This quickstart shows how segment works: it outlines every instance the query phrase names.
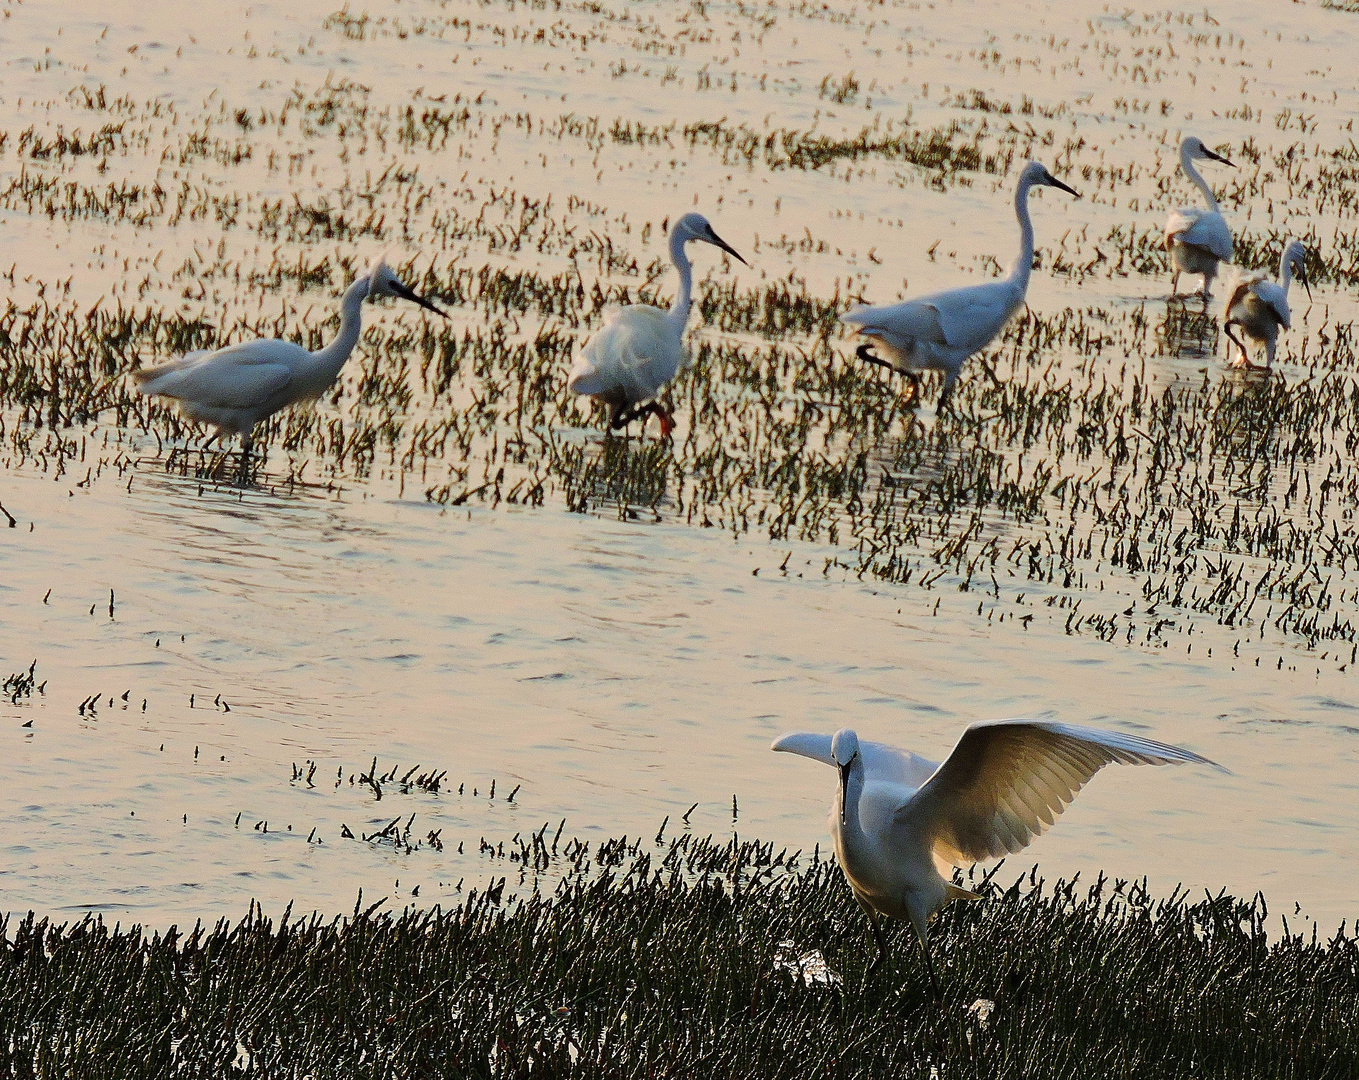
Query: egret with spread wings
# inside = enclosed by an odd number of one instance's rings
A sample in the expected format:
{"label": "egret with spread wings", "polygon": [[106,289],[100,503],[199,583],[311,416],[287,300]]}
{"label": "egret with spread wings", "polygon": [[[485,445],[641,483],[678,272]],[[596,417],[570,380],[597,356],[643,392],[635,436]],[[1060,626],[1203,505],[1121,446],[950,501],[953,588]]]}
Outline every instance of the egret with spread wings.
{"label": "egret with spread wings", "polygon": [[941,408],[947,403],[966,359],[989,344],[1024,304],[1034,256],[1034,235],[1027,199],[1033,186],[1051,186],[1078,197],[1078,193],[1056,178],[1040,163],[1028,162],[1021,173],[1014,204],[1021,233],[1020,253],[1008,276],[1000,280],[931,294],[891,305],[858,307],[841,316],[841,321],[856,328],[855,334],[864,340],[855,351],[859,359],[904,374],[911,386],[910,404],[919,399],[919,374],[934,369],[946,376],[938,403]]}
{"label": "egret with spread wings", "polygon": [[932,987],[939,993],[927,945],[928,921],[951,899],[976,899],[976,894],[953,885],[939,870],[1018,852],[1046,830],[1096,772],[1111,763],[1159,765],[1192,762],[1221,767],[1193,752],[1132,735],[1048,721],[1000,720],[970,725],[942,765],[883,744],[860,741],[853,730],[843,729],[833,735],[803,733],[784,735],[771,749],[803,755],[837,768],[840,782],[831,806],[830,827],[837,859],[855,897],[870,919],[879,952],[874,968],[886,958],[888,949],[879,919],[882,915],[909,921],[920,939]]}
{"label": "egret with spread wings", "polygon": [[654,413],[660,421],[663,436],[673,429],[673,416],[655,397],[687,365],[688,355],[682,339],[691,306],[692,266],[684,248],[690,240],[713,244],[745,265],[745,260],[715,232],[705,216],[689,212],[677,221],[670,233],[669,252],[680,278],[680,288],[669,310],[639,303],[615,310],[600,329],[582,347],[567,378],[569,391],[608,405],[610,429],[616,430]]}
{"label": "egret with spread wings", "polygon": [[1305,265],[1307,250],[1301,241],[1294,240],[1286,244],[1280,261],[1278,282],[1270,281],[1265,274],[1258,272],[1239,272],[1230,280],[1225,306],[1223,328],[1226,335],[1239,349],[1239,356],[1232,366],[1252,369],[1261,367],[1250,360],[1246,347],[1233,332],[1233,326],[1239,327],[1249,339],[1266,347],[1266,369],[1273,364],[1280,329],[1290,329],[1291,315],[1288,299],[1289,286],[1295,269],[1310,299],[1310,286],[1307,279]]}
{"label": "egret with spread wings", "polygon": [[195,352],[161,365],[132,371],[137,388],[143,395],[172,399],[186,418],[214,425],[217,439],[236,433],[242,437],[242,476],[246,473],[254,428],[261,421],[292,404],[321,396],[332,386],[360,338],[362,301],[387,296],[403,298],[447,318],[444,312],[412,292],[380,258],[343,293],[340,331],[328,345],[314,353],[289,340],[268,339],[237,343],[216,350]]}
{"label": "egret with spread wings", "polygon": [[1184,207],[1170,211],[1164,231],[1164,244],[1176,269],[1171,290],[1175,294],[1180,273],[1200,274],[1203,278],[1202,294],[1205,304],[1209,298],[1212,279],[1216,276],[1220,263],[1230,262],[1233,256],[1233,239],[1230,229],[1219,210],[1213,191],[1193,165],[1194,160],[1213,160],[1235,168],[1231,161],[1207,148],[1199,138],[1191,136],[1184,139],[1180,148],[1180,167],[1187,178],[1199,188],[1204,197],[1206,208]]}

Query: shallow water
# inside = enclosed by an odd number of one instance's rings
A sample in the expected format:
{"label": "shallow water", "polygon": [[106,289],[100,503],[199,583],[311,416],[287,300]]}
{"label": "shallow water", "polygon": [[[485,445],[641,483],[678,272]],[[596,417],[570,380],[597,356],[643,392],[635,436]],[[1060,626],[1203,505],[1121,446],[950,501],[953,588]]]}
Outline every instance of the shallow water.
{"label": "shallow water", "polygon": [[[785,495],[704,464],[714,438],[732,458],[821,453],[833,465],[864,451],[872,494],[952,476],[985,444],[1021,478],[1032,477],[1042,442],[923,421],[953,442],[915,459],[910,422],[892,414],[879,430],[834,401],[797,444],[769,421],[825,389],[761,384],[718,381],[775,348],[820,371],[833,363],[805,326],[781,338],[729,324],[697,335],[736,360],[703,361],[679,394],[678,465],[661,490],[639,454],[637,489],[588,472],[609,453],[555,389],[541,418],[482,411],[466,452],[421,452],[410,424],[528,391],[465,361],[445,391],[419,377],[424,316],[386,309],[345,373],[340,394],[274,429],[264,487],[242,489],[166,469],[167,444],[197,445],[202,435],[157,413],[58,418],[57,435],[8,398],[0,500],[18,522],[0,549],[0,675],[35,667],[45,691],[0,704],[12,780],[1,796],[0,909],[163,923],[241,914],[249,900],[337,913],[364,897],[432,903],[519,868],[480,849],[544,827],[588,839],[687,828],[824,848],[831,770],[767,751],[780,732],[845,727],[940,758],[970,720],[1020,714],[1113,725],[1190,746],[1233,770],[1107,770],[1013,867],[1149,878],[1153,889],[1226,887],[1333,925],[1354,915],[1359,717],[1349,637],[1150,600],[1139,574],[1086,553],[1070,586],[990,560],[993,590],[936,554],[972,512],[899,549],[942,576],[931,587],[875,574],[852,498],[771,537],[764,513]],[[149,3],[105,33],[106,4],[6,7],[3,170],[78,185],[49,212],[11,190],[0,203],[0,263],[15,262],[14,300],[85,314],[94,302],[174,313],[237,333],[260,318],[321,337],[350,260],[389,247],[440,282],[458,265],[519,269],[668,290],[658,227],[696,199],[757,270],[714,268],[710,284],[750,289],[794,276],[796,290],[823,302],[861,290],[873,300],[985,275],[1014,256],[1006,169],[930,169],[878,153],[806,169],[714,151],[677,133],[695,121],[853,137],[865,126],[971,124],[958,139],[1072,168],[1081,203],[1047,192],[1033,201],[1042,260],[1029,299],[1039,318],[1084,317],[1109,343],[1086,353],[1062,337],[1031,359],[1008,345],[996,356],[999,375],[1038,390],[1107,378],[1126,401],[1134,372],[1158,392],[1226,382],[1218,342],[1162,333],[1166,275],[1111,269],[1116,224],[1153,230],[1193,189],[1169,175],[1181,126],[1217,143],[1304,148],[1298,179],[1265,162],[1229,179],[1259,186],[1222,203],[1252,244],[1311,220],[1327,263],[1282,350],[1287,384],[1324,381],[1355,317],[1354,202],[1324,201],[1315,164],[1346,145],[1357,92],[1332,73],[1359,42],[1359,16],[1299,5],[1167,12],[1140,22],[1092,4],[1012,12],[1008,29],[968,4],[874,7],[373,3],[234,6],[194,15]],[[1279,508],[1310,531],[1349,530],[1347,496],[1289,506],[1291,475],[1267,463],[1249,475],[1204,472],[1201,491],[1255,514]],[[1048,488],[1031,514],[981,506],[973,549],[990,536],[1055,545],[1067,521],[1096,537],[1094,511]],[[454,306],[455,336],[512,324],[503,348],[555,329],[569,340],[590,326],[479,301]],[[447,144],[400,147],[394,133],[406,104],[456,96],[476,104]],[[360,217],[376,205],[391,222],[352,234],[277,222],[262,201],[292,198]],[[89,132],[123,121],[125,143],[107,154],[36,155],[21,133]],[[545,482],[542,498],[447,501],[503,468]],[[379,770],[448,770],[439,794],[358,783],[376,756]],[[277,112],[297,89],[297,102],[335,100],[301,127],[234,122],[236,110]],[[142,185],[140,222],[79,201],[121,178]],[[1356,566],[1326,569],[1325,617],[1354,616]],[[1061,459],[1062,476],[1136,478],[1097,447]],[[1309,483],[1354,462],[1339,428],[1302,466]],[[1087,611],[1135,613],[1106,635],[1071,631],[1074,600]],[[334,453],[332,435],[395,430],[371,455]],[[616,117],[675,130],[636,145],[605,135]],[[87,109],[68,92],[100,85],[129,105]],[[398,818],[412,848],[364,839]],[[527,431],[546,449],[497,457]],[[886,379],[852,401],[891,403]],[[223,229],[222,207],[239,194],[241,223]],[[329,260],[325,279],[278,272]],[[522,198],[554,201],[525,225]]]}

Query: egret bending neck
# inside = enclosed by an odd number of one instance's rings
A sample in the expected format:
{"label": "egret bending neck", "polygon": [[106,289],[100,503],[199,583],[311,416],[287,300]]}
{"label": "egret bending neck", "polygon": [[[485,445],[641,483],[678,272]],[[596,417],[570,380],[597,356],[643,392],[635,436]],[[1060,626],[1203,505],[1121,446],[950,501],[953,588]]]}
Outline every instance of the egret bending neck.
{"label": "egret bending neck", "polygon": [[865,783],[865,769],[861,758],[857,758],[850,766],[847,778],[842,785],[840,815],[842,840],[851,844],[861,841],[865,836],[860,817],[860,803]]}
{"label": "egret bending neck", "polygon": [[679,274],[680,280],[679,290],[671,306],[669,313],[670,318],[682,329],[687,321],[691,304],[692,278],[692,267],[685,251],[686,237],[676,230],[671,233],[669,245],[671,259]]}
{"label": "egret bending neck", "polygon": [[1293,270],[1293,254],[1286,245],[1282,256],[1279,269],[1279,283],[1286,297],[1290,286]]}
{"label": "egret bending neck", "polygon": [[369,279],[365,276],[355,281],[346,291],[342,300],[341,323],[339,331],[334,339],[322,349],[312,354],[320,372],[332,380],[336,377],[356,346],[360,335],[362,304],[369,292]]}
{"label": "egret bending neck", "polygon": [[1214,213],[1219,213],[1218,204],[1212,190],[1195,167],[1187,149],[1182,149],[1180,163],[1182,171],[1201,191],[1210,210]]}
{"label": "egret bending neck", "polygon": [[1026,178],[1020,182],[1015,195],[1015,213],[1021,229],[1019,254],[1010,274],[1009,280],[1025,293],[1031,276],[1034,253],[1034,235],[1028,203],[1028,198],[1033,182]]}

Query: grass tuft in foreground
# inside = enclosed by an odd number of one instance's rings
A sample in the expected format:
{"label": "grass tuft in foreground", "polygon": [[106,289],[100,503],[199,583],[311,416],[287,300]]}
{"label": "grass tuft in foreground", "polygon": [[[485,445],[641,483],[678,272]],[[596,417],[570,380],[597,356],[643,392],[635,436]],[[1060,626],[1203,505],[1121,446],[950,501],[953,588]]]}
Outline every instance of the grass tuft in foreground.
{"label": "grass tuft in foreground", "polygon": [[1031,874],[1004,890],[987,881],[982,903],[950,905],[934,928],[945,1001],[932,1001],[915,949],[898,927],[894,961],[873,974],[866,928],[833,864],[774,853],[771,846],[684,838],[648,851],[639,843],[551,846],[539,835],[523,862],[562,871],[555,893],[510,900],[501,883],[452,909],[388,914],[369,908],[344,921],[272,921],[255,910],[237,925],[149,936],[88,920],[60,928],[30,917],[0,937],[0,1053],[9,1076],[656,1077],[1351,1077],[1359,1073],[1359,948],[1344,931],[1328,942],[1290,932],[1266,940],[1264,900],[1153,898],[1128,882],[1046,885]]}

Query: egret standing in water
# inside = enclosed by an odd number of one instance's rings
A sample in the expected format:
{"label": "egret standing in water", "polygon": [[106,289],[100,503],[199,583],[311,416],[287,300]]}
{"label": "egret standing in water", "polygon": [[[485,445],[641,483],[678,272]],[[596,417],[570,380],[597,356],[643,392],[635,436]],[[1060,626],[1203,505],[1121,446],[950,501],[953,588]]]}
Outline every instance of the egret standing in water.
{"label": "egret standing in water", "polygon": [[1311,298],[1305,269],[1306,249],[1301,241],[1293,240],[1286,244],[1280,260],[1278,283],[1270,281],[1265,274],[1240,272],[1232,280],[1224,308],[1224,332],[1239,350],[1239,356],[1232,366],[1254,369],[1262,366],[1251,362],[1245,346],[1232,332],[1232,327],[1237,325],[1252,342],[1263,344],[1266,350],[1265,368],[1271,367],[1274,360],[1280,328],[1289,329],[1291,322],[1288,292],[1294,270]]}
{"label": "egret standing in water", "polygon": [[655,413],[660,421],[663,437],[673,429],[673,415],[654,398],[687,363],[683,334],[691,306],[692,268],[684,246],[692,240],[713,244],[746,265],[745,260],[715,233],[710,223],[699,213],[686,214],[675,223],[669,239],[670,256],[680,276],[680,289],[668,311],[641,303],[617,309],[582,348],[568,376],[568,388],[575,394],[586,395],[610,407],[610,428],[616,431],[636,419]]}
{"label": "egret standing in water", "polygon": [[889,955],[879,918],[880,914],[910,922],[920,940],[932,987],[939,994],[927,943],[928,920],[952,899],[975,899],[979,895],[951,884],[939,870],[1020,851],[1049,827],[1096,771],[1111,763],[1155,765],[1194,762],[1222,768],[1195,753],[1137,736],[1048,721],[1004,720],[969,725],[945,762],[938,764],[886,745],[860,741],[853,730],[843,729],[835,734],[787,734],[773,743],[772,750],[799,754],[835,767],[839,773],[839,787],[831,805],[830,828],[837,860],[860,906],[868,914],[879,951],[874,968]]}
{"label": "egret standing in water", "polygon": [[328,345],[314,353],[289,340],[268,339],[237,343],[215,350],[201,350],[159,366],[132,371],[138,389],[143,395],[173,399],[184,417],[217,426],[216,439],[235,434],[242,436],[241,472],[244,476],[252,447],[252,431],[259,422],[292,404],[319,397],[332,386],[360,338],[362,301],[388,296],[408,300],[446,318],[446,314],[403,284],[380,257],[343,293],[340,331]]}
{"label": "egret standing in water", "polygon": [[1212,160],[1236,168],[1231,161],[1207,148],[1199,138],[1191,136],[1184,139],[1180,148],[1180,167],[1186,177],[1200,189],[1207,204],[1206,208],[1184,207],[1170,211],[1165,228],[1164,243],[1175,268],[1172,291],[1175,296],[1180,273],[1200,274],[1203,278],[1202,296],[1206,305],[1210,295],[1211,284],[1221,262],[1230,262],[1233,255],[1233,239],[1212,190],[1193,165],[1194,160]]}
{"label": "egret standing in water", "polygon": [[[947,403],[966,359],[990,343],[1024,303],[1034,257],[1034,235],[1028,207],[1028,194],[1034,186],[1052,186],[1079,198],[1079,194],[1055,177],[1040,163],[1028,162],[1021,173],[1015,196],[1015,212],[1021,231],[1019,255],[1008,276],[1002,280],[940,292],[891,305],[858,307],[842,316],[840,320],[856,328],[857,336],[868,339],[855,350],[859,359],[903,373],[911,383],[911,404],[919,399],[919,373],[932,369],[946,374],[939,401],[941,409]],[[887,358],[875,355],[875,348]]]}

